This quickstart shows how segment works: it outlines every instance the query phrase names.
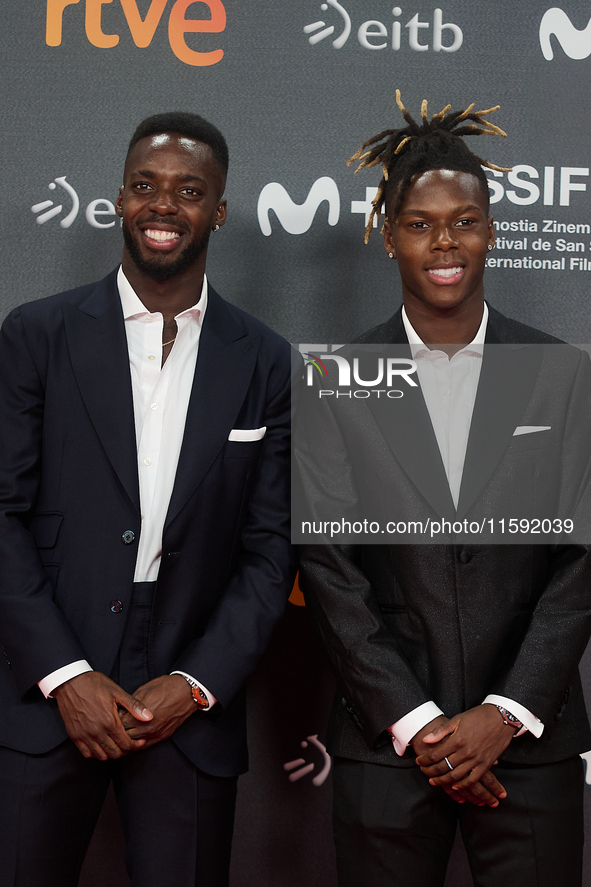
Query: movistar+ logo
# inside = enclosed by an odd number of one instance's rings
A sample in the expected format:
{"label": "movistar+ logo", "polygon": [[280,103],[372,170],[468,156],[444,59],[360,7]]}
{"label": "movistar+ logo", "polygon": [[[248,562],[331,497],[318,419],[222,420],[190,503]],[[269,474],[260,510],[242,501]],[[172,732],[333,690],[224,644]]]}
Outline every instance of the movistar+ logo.
{"label": "movistar+ logo", "polygon": [[561,8],[553,7],[545,12],[540,23],[539,36],[540,44],[545,60],[553,60],[554,54],[550,37],[554,36],[567,56],[574,60],[584,60],[591,54],[591,18],[585,28],[579,30],[574,26],[566,13]]}
{"label": "movistar+ logo", "polygon": [[267,184],[262,190],[259,196],[257,210],[259,223],[262,233],[266,236],[271,235],[272,229],[269,216],[270,210],[274,211],[281,225],[289,234],[298,235],[307,232],[311,226],[319,206],[324,202],[328,202],[328,224],[333,227],[338,223],[340,215],[340,199],[339,190],[335,181],[331,177],[325,176],[315,181],[310,189],[307,197],[303,204],[298,204],[293,201],[284,187],[281,183],[274,182]]}

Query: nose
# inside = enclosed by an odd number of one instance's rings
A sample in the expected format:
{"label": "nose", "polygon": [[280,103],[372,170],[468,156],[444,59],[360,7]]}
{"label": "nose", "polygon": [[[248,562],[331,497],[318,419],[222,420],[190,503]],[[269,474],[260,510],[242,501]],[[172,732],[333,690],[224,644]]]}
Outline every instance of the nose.
{"label": "nose", "polygon": [[177,204],[175,198],[174,192],[167,189],[160,188],[154,191],[150,203],[150,209],[161,215],[176,214],[178,210]]}
{"label": "nose", "polygon": [[458,241],[453,227],[447,225],[443,225],[436,229],[435,230],[435,235],[433,239],[433,248],[435,249],[448,250],[457,247]]}

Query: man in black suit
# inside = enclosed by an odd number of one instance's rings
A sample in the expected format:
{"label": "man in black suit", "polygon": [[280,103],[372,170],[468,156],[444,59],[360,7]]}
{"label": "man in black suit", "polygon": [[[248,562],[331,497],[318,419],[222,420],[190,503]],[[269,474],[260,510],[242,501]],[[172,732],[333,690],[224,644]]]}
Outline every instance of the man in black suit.
{"label": "man in black suit", "polygon": [[226,221],[227,144],[218,129],[194,114],[174,113],[150,117],[137,128],[130,145],[117,204],[125,241],[122,265],[101,281],[17,308],[5,319],[0,340],[0,642],[0,884],[4,887],[68,887],[75,884],[109,781],[113,779],[126,836],[128,866],[134,886],[227,885],[237,776],[247,768],[244,682],[258,660],[285,605],[293,577],[288,504],[291,348],[260,322],[221,299],[204,277],[208,242]]}
{"label": "man in black suit", "polygon": [[[588,546],[580,538],[568,544],[493,545],[452,535],[451,544],[372,544],[308,545],[302,555],[301,584],[327,646],[340,682],[329,729],[329,749],[334,756],[334,822],[340,885],[441,887],[459,821],[476,887],[492,887],[509,881],[532,887],[581,884],[583,825],[583,772],[579,754],[591,746],[591,738],[577,667],[591,631],[591,569]],[[314,401],[324,416],[331,446],[315,422],[322,445],[313,454],[306,438],[298,441],[304,490],[311,510],[370,501],[384,513],[453,521],[525,516],[530,505],[559,508],[551,517],[582,516],[587,503],[580,493],[588,475],[591,426],[591,376],[588,355],[502,316],[484,303],[483,272],[495,238],[482,162],[457,135],[499,131],[484,118],[489,112],[441,112],[428,122],[425,102],[418,126],[397,98],[408,127],[378,135],[363,146],[362,166],[383,162],[384,176],[374,206],[378,214],[385,201],[384,243],[401,274],[404,309],[341,352],[350,364],[363,349],[379,352],[384,343],[400,345],[415,362],[420,388],[406,388],[400,400],[330,398],[327,393]],[[525,509],[515,515],[499,510],[499,503]]]}

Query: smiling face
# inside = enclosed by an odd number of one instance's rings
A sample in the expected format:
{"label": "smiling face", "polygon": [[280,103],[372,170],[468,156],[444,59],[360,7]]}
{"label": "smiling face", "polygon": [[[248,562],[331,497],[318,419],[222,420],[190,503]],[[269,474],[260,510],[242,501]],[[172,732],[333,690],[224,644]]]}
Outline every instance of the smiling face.
{"label": "smiling face", "polygon": [[144,275],[156,281],[165,281],[187,272],[203,274],[210,232],[218,225],[223,225],[226,218],[226,201],[221,199],[225,183],[225,176],[209,145],[175,133],[163,133],[139,140],[126,160],[123,185],[116,203],[116,209],[123,221],[124,248],[123,267],[128,276]]}
{"label": "smiling face", "polygon": [[417,176],[407,190],[398,217],[385,223],[384,240],[386,250],[397,259],[402,282],[404,304],[412,322],[412,316],[439,318],[454,314],[471,312],[481,316],[484,297],[483,276],[488,247],[495,244],[492,218],[488,214],[488,201],[477,178],[469,173],[436,168]]}

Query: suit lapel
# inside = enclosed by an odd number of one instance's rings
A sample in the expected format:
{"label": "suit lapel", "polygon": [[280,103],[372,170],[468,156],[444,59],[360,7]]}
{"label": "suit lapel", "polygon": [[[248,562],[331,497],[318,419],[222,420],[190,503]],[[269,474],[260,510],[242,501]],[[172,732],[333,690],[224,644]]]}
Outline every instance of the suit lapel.
{"label": "suit lapel", "polygon": [[[472,417],[456,517],[462,518],[474,503],[498,465],[531,396],[536,380],[542,356],[540,347],[508,344],[513,340],[511,322],[490,308],[486,344],[484,358]],[[440,453],[426,405],[420,389],[411,389],[410,397],[406,390],[404,398],[390,402],[375,398],[368,401],[373,414],[397,460],[423,496],[441,517],[450,519],[456,514]],[[391,319],[362,338],[363,343],[391,342],[395,344],[407,343],[400,311]],[[411,356],[409,350],[399,356]]]}
{"label": "suit lapel", "polygon": [[201,334],[196,368],[188,408],[183,439],[175,481],[165,524],[165,531],[200,483],[227,439],[245,398],[255,368],[259,343],[258,337],[247,333],[221,297],[209,285],[208,294],[208,305]]}
{"label": "suit lapel", "polygon": [[480,378],[471,422],[458,505],[458,517],[462,518],[474,503],[498,465],[510,441],[529,400],[536,381],[542,356],[542,348],[538,346],[500,344],[501,340],[489,318],[489,329],[487,334]]}
{"label": "suit lapel", "polygon": [[[404,384],[404,397],[398,399],[370,398],[368,404],[391,450],[402,468],[439,517],[452,519],[455,513],[453,502],[436,438],[420,386],[416,388],[411,388]],[[376,342],[389,342],[400,347],[396,349],[397,356],[410,358],[411,354],[400,312],[382,326],[372,331],[366,342],[369,348],[369,340]],[[392,356],[391,346],[387,355]]]}
{"label": "suit lapel", "polygon": [[92,422],[114,469],[133,506],[139,511],[139,489],[133,404],[128,351],[121,305],[116,284],[116,270],[96,285],[87,300],[78,307],[68,305],[64,307],[64,321],[67,344],[75,377]]}

